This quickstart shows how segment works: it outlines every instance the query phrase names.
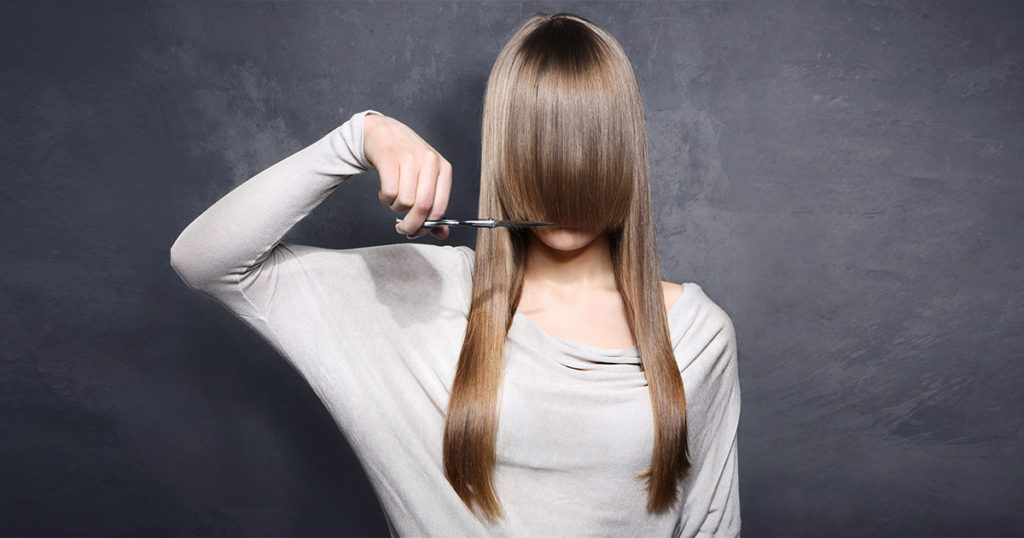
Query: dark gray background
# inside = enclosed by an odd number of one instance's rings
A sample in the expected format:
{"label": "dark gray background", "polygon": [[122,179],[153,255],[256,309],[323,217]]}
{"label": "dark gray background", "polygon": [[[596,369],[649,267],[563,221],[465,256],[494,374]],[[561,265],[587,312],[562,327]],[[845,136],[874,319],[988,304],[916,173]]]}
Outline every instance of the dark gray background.
{"label": "dark gray background", "polygon": [[[1024,240],[1023,2],[728,1],[671,3],[554,2],[8,3],[0,4],[0,169],[2,180],[2,385],[0,389],[0,534],[361,535],[386,533],[379,507],[341,433],[297,373],[225,309],[184,287],[168,264],[168,248],[187,223],[232,187],[320,137],[358,111],[372,107],[407,122],[454,164],[457,184],[449,214],[470,217],[476,206],[481,95],[492,62],[508,34],[533,11],[572,11],[601,24],[620,40],[633,62],[645,95],[660,246],[666,279],[697,282],[732,316],[738,332],[743,405],[740,434],[740,480],[745,536],[1024,536],[1024,459],[1021,455]],[[395,242],[390,212],[376,202],[375,174],[364,174],[347,183],[290,233],[289,240],[333,248]],[[450,242],[472,245],[473,234],[459,231]]]}

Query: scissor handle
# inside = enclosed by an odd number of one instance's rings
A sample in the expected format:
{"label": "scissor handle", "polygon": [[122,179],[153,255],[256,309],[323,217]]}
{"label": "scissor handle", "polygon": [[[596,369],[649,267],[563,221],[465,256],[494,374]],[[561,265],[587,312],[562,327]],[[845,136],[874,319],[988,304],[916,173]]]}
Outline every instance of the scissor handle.
{"label": "scissor handle", "polygon": [[432,228],[444,226],[455,226],[459,225],[460,221],[453,219],[440,219],[436,220],[427,220],[420,226],[423,228]]}

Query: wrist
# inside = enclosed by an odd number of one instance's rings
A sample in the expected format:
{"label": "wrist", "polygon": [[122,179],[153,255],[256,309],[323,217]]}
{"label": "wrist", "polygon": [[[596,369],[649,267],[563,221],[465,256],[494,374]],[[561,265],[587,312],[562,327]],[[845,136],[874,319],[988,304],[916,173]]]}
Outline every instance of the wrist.
{"label": "wrist", "polygon": [[376,170],[376,166],[371,157],[366,150],[367,146],[366,142],[372,134],[373,130],[378,127],[381,123],[384,115],[374,110],[367,110],[362,113],[362,127],[360,148],[361,160],[367,164],[371,169]]}

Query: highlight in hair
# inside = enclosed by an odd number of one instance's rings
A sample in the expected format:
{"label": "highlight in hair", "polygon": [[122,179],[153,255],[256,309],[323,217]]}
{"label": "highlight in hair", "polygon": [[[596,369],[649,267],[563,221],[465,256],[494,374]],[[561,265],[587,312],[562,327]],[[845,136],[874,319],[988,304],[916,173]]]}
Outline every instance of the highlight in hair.
{"label": "highlight in hair", "polygon": [[[579,16],[535,14],[518,28],[498,55],[488,80],[484,99],[479,214],[505,220],[549,221],[608,234],[616,280],[649,388],[655,432],[651,466],[636,478],[647,478],[649,512],[667,510],[678,498],[678,483],[689,471],[684,388],[670,341],[652,213],[646,135],[641,92],[630,63],[619,43],[601,27]],[[478,231],[469,320],[451,392],[444,433],[443,454],[447,478],[462,500],[493,520],[504,514],[493,483],[504,345],[522,290],[528,232],[505,228]]]}

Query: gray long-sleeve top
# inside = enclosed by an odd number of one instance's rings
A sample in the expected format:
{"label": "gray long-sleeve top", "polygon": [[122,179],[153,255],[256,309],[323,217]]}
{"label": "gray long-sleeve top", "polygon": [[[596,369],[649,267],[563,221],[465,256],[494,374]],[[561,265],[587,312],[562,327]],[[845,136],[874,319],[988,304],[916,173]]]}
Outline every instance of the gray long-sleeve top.
{"label": "gray long-sleeve top", "polygon": [[736,536],[740,528],[736,442],[740,403],[735,336],[730,318],[694,283],[685,283],[680,297],[668,310],[671,339],[686,391],[692,474],[680,484],[680,500],[668,513],[648,514],[645,481],[634,477],[650,466],[653,446],[653,421],[649,394],[636,348],[609,350],[550,336],[521,312],[515,315],[508,337],[497,442],[496,489],[507,517],[492,524],[465,507],[443,475],[442,438],[448,399],[467,322],[474,252],[466,247],[408,244],[337,250],[282,243],[282,236],[349,177],[372,169],[362,148],[363,118],[370,110],[358,113],[319,140],[245,181],[196,218],[171,247],[171,264],[188,286],[217,300],[258,333],[301,373],[332,415],[367,472],[395,536]]}

